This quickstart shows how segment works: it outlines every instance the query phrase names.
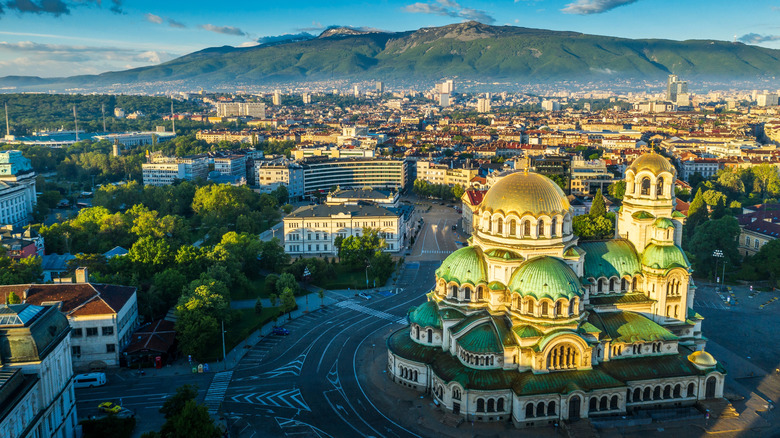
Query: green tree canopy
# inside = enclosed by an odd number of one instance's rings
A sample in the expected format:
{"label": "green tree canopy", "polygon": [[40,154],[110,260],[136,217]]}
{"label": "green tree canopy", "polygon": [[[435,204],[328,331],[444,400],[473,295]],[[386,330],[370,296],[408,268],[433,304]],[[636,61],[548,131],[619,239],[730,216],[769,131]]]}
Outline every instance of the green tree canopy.
{"label": "green tree canopy", "polygon": [[607,213],[606,207],[603,194],[601,189],[599,189],[596,195],[595,195],[589,212],[592,217],[605,217]]}

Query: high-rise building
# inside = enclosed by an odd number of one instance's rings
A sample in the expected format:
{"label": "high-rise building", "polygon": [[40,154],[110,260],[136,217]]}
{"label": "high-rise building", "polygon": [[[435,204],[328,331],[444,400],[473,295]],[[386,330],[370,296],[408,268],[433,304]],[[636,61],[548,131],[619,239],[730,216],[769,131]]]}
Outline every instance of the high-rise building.
{"label": "high-rise building", "polygon": [[678,96],[685,95],[687,99],[688,86],[687,81],[680,81],[677,75],[669,75],[667,81],[666,100],[677,104]]}
{"label": "high-rise building", "polygon": [[491,111],[491,105],[489,95],[488,93],[488,97],[478,99],[477,107],[477,111],[480,113],[487,113]]}
{"label": "high-rise building", "polygon": [[280,90],[276,90],[273,95],[273,105],[278,106],[282,105],[281,104],[281,94]]}
{"label": "high-rise building", "polygon": [[310,104],[311,102],[311,95],[308,93],[303,93],[302,96],[302,100],[304,105]]}
{"label": "high-rise building", "polygon": [[241,116],[248,116],[262,119],[265,118],[265,103],[249,102],[221,102],[216,104],[218,117]]}
{"label": "high-rise building", "polygon": [[355,85],[353,90],[354,96],[354,97],[358,97],[360,96],[360,92],[359,87],[358,85]]}
{"label": "high-rise building", "polygon": [[757,94],[756,99],[757,105],[761,107],[778,106],[778,94]]}
{"label": "high-rise building", "polygon": [[376,83],[376,92],[380,94],[384,93],[384,83],[380,81],[379,81],[377,82]]}
{"label": "high-rise building", "polygon": [[558,101],[548,100],[544,100],[541,105],[543,110],[548,111],[560,111],[560,104]]}
{"label": "high-rise building", "polygon": [[438,95],[439,101],[439,106],[444,107],[449,107],[450,105],[450,94],[448,93],[441,93]]}

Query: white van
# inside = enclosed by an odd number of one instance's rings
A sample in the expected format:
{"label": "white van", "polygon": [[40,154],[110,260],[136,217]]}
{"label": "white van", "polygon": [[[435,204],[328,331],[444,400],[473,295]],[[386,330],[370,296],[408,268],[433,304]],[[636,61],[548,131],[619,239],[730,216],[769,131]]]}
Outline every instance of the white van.
{"label": "white van", "polygon": [[86,388],[100,386],[106,384],[106,377],[105,373],[89,373],[87,374],[79,374],[74,377],[74,388]]}

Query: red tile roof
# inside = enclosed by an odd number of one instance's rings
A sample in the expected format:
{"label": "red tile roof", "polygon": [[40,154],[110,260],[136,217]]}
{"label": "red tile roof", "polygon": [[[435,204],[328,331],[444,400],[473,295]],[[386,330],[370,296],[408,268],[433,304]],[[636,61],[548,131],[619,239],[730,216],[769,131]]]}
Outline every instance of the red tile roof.
{"label": "red tile roof", "polygon": [[124,351],[129,354],[143,352],[152,352],[167,353],[171,348],[175,341],[175,336],[174,323],[166,320],[157,320],[140,327],[133,335],[130,344],[126,347]]}
{"label": "red tile roof", "polygon": [[130,299],[137,289],[133,287],[87,283],[62,283],[58,284],[35,284],[0,286],[0,304],[4,304],[8,294],[12,291],[22,298],[26,297],[25,302],[30,304],[39,305],[46,303],[61,302],[60,311],[67,316],[75,316],[117,314]]}
{"label": "red tile roof", "polygon": [[476,190],[470,189],[466,191],[469,202],[472,206],[476,206],[480,205],[482,201],[484,196],[488,192],[485,190]]}

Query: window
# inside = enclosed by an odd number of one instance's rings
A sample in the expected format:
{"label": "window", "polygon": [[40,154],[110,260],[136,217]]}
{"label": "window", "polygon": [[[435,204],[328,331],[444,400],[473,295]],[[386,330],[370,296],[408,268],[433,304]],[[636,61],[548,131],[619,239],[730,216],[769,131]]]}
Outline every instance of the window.
{"label": "window", "polygon": [[81,328],[74,328],[72,332],[72,337],[79,337],[83,336],[83,329]]}
{"label": "window", "polygon": [[109,326],[104,326],[106,327],[102,327],[102,335],[105,336],[110,336],[114,334],[114,330],[113,327]]}
{"label": "window", "polygon": [[98,332],[97,327],[90,327],[86,328],[86,336],[97,336]]}
{"label": "window", "polygon": [[754,242],[754,247],[757,251],[759,248],[759,242],[757,238]]}
{"label": "window", "polygon": [[106,352],[108,353],[112,353],[116,351],[116,345],[114,344],[106,344]]}
{"label": "window", "polygon": [[79,358],[81,355],[81,350],[80,346],[72,346],[71,348],[72,354],[74,357]]}

